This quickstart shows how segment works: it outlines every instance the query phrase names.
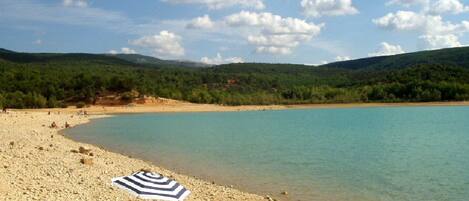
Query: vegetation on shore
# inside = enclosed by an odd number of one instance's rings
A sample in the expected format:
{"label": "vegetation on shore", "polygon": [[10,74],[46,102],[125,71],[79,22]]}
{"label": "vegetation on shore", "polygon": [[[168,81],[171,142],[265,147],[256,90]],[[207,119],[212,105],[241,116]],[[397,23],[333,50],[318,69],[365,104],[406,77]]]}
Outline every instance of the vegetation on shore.
{"label": "vegetation on shore", "polygon": [[41,54],[19,53],[4,50],[0,51],[0,107],[21,108],[63,107],[72,104],[93,104],[101,97],[107,94],[117,94],[124,100],[131,100],[139,96],[147,95],[188,101],[196,103],[209,103],[230,105],[332,103],[375,102],[417,102],[440,101],[458,101],[469,100],[469,48],[454,48],[445,50],[431,51],[384,57],[379,57],[335,63],[317,67],[287,64],[258,64],[254,63],[230,64],[204,68],[180,67],[167,62],[162,64],[138,63],[108,55],[84,54]]}

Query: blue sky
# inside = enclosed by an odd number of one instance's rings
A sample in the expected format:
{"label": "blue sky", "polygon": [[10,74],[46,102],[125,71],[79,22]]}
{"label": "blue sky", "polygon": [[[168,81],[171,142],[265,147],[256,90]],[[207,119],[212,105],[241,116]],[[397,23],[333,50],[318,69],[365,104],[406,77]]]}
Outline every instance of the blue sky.
{"label": "blue sky", "polygon": [[469,2],[462,0],[385,0],[379,1],[347,0],[135,0],[0,0],[0,47],[17,51],[32,52],[76,52],[99,53],[137,53],[167,59],[178,59],[198,61],[215,64],[234,62],[257,62],[319,64],[329,62],[381,55],[389,55],[424,50],[469,45]]}

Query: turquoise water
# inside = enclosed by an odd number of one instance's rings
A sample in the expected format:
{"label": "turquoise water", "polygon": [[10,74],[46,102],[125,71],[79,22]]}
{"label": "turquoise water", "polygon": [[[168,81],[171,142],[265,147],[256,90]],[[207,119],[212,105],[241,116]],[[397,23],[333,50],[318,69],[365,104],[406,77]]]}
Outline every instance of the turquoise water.
{"label": "turquoise water", "polygon": [[[283,200],[392,201],[469,201],[469,107],[397,107],[393,108],[325,109],[249,112],[203,113],[178,113],[121,115],[110,118],[96,120],[91,123],[71,129],[66,133],[73,139],[100,145],[112,150],[148,160],[177,171],[263,195],[268,194]],[[283,191],[289,191],[288,197],[279,194]]]}

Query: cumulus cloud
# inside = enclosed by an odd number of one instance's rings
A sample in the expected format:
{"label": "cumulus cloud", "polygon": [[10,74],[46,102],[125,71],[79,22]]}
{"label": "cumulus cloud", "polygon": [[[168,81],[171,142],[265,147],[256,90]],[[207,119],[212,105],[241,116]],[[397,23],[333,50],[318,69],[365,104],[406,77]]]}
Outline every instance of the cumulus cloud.
{"label": "cumulus cloud", "polygon": [[428,4],[429,0],[391,0],[387,2],[386,5],[399,5],[407,7],[415,5],[424,5]]}
{"label": "cumulus cloud", "polygon": [[121,48],[121,52],[125,54],[134,54],[138,53],[134,50],[126,47],[122,47],[124,48]]}
{"label": "cumulus cloud", "polygon": [[83,8],[88,6],[87,0],[63,0],[63,5],[69,7],[81,7]]}
{"label": "cumulus cloud", "polygon": [[150,36],[145,36],[130,42],[133,45],[150,48],[153,50],[155,56],[164,57],[179,57],[185,55],[185,50],[181,44],[181,37],[171,32],[164,30],[166,31],[162,31],[158,34]]}
{"label": "cumulus cloud", "polygon": [[352,0],[302,0],[301,2],[301,6],[305,15],[311,17],[331,16],[350,15],[356,14],[359,12],[352,4]]}
{"label": "cumulus cloud", "polygon": [[228,26],[235,27],[250,27],[259,28],[260,32],[257,34],[250,34],[247,38],[249,43],[256,46],[256,51],[259,53],[288,54],[292,52],[292,48],[297,47],[300,43],[309,41],[320,33],[323,24],[317,25],[313,23],[309,23],[304,20],[289,17],[285,18],[281,16],[266,12],[261,13],[242,11],[242,12],[225,17],[225,22]]}
{"label": "cumulus cloud", "polygon": [[423,35],[418,38],[421,39],[421,45],[422,43],[424,49],[437,49],[453,47],[458,47],[462,46],[457,36],[453,34],[449,34],[445,35]]}
{"label": "cumulus cloud", "polygon": [[209,29],[214,27],[214,23],[209,16],[210,15],[205,15],[201,17],[198,17],[194,19],[188,24],[187,24],[186,28],[193,29]]}
{"label": "cumulus cloud", "polygon": [[430,15],[408,11],[398,11],[395,13],[389,13],[382,17],[377,19],[373,19],[373,22],[380,27],[389,29],[393,30],[397,30],[418,31],[426,33],[446,33],[461,30],[463,24],[454,24],[447,21],[443,21],[442,17],[438,15]]}
{"label": "cumulus cloud", "polygon": [[458,0],[439,0],[435,2],[431,4],[432,5],[428,8],[428,12],[431,14],[441,14],[448,13],[457,14],[469,11],[469,6],[467,6],[462,3]]}
{"label": "cumulus cloud", "polygon": [[387,3],[390,4],[398,4],[406,6],[418,4],[422,5],[421,12],[405,11],[398,11],[394,13],[389,13],[382,17],[372,20],[377,26],[385,29],[399,31],[412,31],[420,34],[419,39],[420,47],[424,49],[432,49],[450,47],[455,47],[462,46],[458,39],[469,31],[469,21],[465,20],[457,23],[443,20],[442,14],[458,14],[469,11],[469,7],[465,5],[459,0],[436,0],[432,1],[428,0],[392,0]]}
{"label": "cumulus cloud", "polygon": [[229,63],[244,63],[244,61],[242,58],[238,57],[223,58],[221,54],[219,53],[217,53],[217,56],[213,58],[211,58],[205,57],[201,58],[201,62],[212,65],[217,65]]}
{"label": "cumulus cloud", "polygon": [[395,13],[389,13],[386,15],[380,18],[374,19],[372,20],[374,24],[378,25],[379,27],[397,30],[414,30],[422,28],[427,25],[427,21],[432,20],[425,16],[411,11],[399,11]]}
{"label": "cumulus cloud", "polygon": [[467,21],[463,21],[459,24],[455,24],[447,21],[443,21],[442,17],[438,15],[429,15],[420,13],[416,13],[411,11],[399,11],[395,13],[389,13],[381,18],[373,19],[373,23],[380,27],[388,29],[395,30],[417,31],[429,34],[435,34],[450,33],[458,32],[460,33],[469,31],[468,27],[466,27]]}
{"label": "cumulus cloud", "polygon": [[114,50],[110,50],[109,53],[112,54],[120,54],[118,53],[127,54],[135,54],[138,52],[130,48],[126,47],[123,47],[119,50],[121,51]]}
{"label": "cumulus cloud", "polygon": [[234,14],[226,17],[226,23],[231,26],[250,26],[261,27],[266,32],[276,34],[312,34],[314,35],[319,34],[322,25],[317,25],[313,23],[309,23],[304,20],[289,17],[285,18],[284,17],[267,12],[260,13],[244,11],[239,12],[241,13]]}
{"label": "cumulus cloud", "polygon": [[410,11],[399,11],[395,13],[390,13],[378,19],[374,19],[373,22],[378,26],[386,29],[400,31],[414,31],[421,34],[420,39],[425,44],[420,46],[429,49],[434,49],[438,47],[442,48],[445,47],[455,47],[460,44],[458,40],[458,35],[462,35],[469,32],[469,21],[463,21],[459,23],[454,23],[443,20],[442,16],[423,13],[418,13]]}
{"label": "cumulus cloud", "polygon": [[170,3],[179,4],[200,4],[205,6],[209,8],[210,9],[220,9],[235,6],[240,6],[245,8],[264,9],[265,5],[262,0],[163,0],[161,1]]}
{"label": "cumulus cloud", "polygon": [[375,52],[368,55],[372,57],[377,56],[386,56],[400,54],[405,53],[405,52],[401,47],[400,45],[392,45],[386,42],[382,42],[380,45],[380,48]]}
{"label": "cumulus cloud", "polygon": [[351,60],[351,57],[349,56],[337,56],[335,59],[335,61],[339,61],[338,62],[342,61],[346,61]]}

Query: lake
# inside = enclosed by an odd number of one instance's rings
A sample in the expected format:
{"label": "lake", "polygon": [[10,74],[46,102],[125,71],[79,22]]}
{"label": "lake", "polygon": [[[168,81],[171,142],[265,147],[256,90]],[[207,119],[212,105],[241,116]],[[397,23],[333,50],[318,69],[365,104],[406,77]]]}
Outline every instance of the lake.
{"label": "lake", "polygon": [[[95,144],[114,151],[151,161],[163,167],[225,185],[233,185],[241,190],[264,195],[268,194],[281,200],[370,201],[467,201],[469,197],[469,107],[380,107],[372,108],[323,109],[238,112],[172,113],[119,115],[113,117],[94,120],[89,124],[81,125],[67,131],[66,135],[75,140]],[[289,192],[287,196],[279,195],[283,191]]]}

